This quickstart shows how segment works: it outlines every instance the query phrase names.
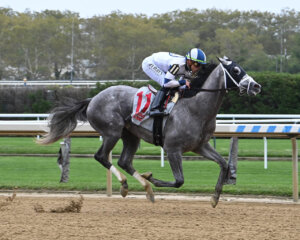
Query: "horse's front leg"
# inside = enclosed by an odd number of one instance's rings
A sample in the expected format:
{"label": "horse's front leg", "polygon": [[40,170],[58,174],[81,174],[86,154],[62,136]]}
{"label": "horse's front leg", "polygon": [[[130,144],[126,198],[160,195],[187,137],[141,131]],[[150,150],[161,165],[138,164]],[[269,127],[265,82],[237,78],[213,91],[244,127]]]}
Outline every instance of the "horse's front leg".
{"label": "horse's front leg", "polygon": [[196,151],[195,152],[203,156],[208,159],[212,160],[218,163],[220,167],[220,172],[218,180],[215,189],[215,193],[211,200],[211,203],[214,208],[217,206],[222,189],[224,184],[229,176],[228,165],[223,157],[215,151],[215,149],[208,143],[207,143],[203,145]]}
{"label": "horse's front leg", "polygon": [[152,173],[145,173],[141,175],[152,183],[157,187],[173,187],[178,188],[183,185],[184,181],[184,177],[183,174],[181,152],[168,152],[168,155],[169,163],[171,167],[175,181],[172,182],[166,181],[161,180],[153,178]]}

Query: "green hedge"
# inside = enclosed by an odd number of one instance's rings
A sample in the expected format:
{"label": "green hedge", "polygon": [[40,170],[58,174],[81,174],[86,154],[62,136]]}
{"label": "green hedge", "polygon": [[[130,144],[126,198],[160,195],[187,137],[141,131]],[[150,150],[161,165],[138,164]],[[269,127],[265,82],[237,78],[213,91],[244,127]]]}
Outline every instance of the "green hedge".
{"label": "green hedge", "polygon": [[[300,114],[300,74],[293,74],[266,72],[254,72],[250,74],[256,81],[262,85],[262,92],[258,95],[254,97],[244,96],[239,96],[238,92],[234,91],[230,91],[225,97],[219,113],[225,113],[240,114],[244,113],[253,114]],[[82,99],[95,96],[96,94],[104,89],[113,85],[129,85],[138,88],[150,84],[159,89],[159,85],[152,80],[148,82],[128,82],[124,81],[114,82],[110,82],[103,84],[98,83],[95,88],[75,88],[71,86],[61,88],[57,87],[41,88],[26,87],[14,88],[0,88],[0,113],[42,113],[49,112],[54,105],[64,97],[71,97],[77,99]]]}
{"label": "green hedge", "polygon": [[245,96],[241,96],[236,92],[233,91],[228,93],[225,97],[221,108],[220,113],[227,113],[240,114],[244,113],[253,114],[300,114],[300,74],[275,73],[271,72],[254,72],[248,74],[253,77],[255,81],[262,85],[262,90],[260,94],[254,97]]}

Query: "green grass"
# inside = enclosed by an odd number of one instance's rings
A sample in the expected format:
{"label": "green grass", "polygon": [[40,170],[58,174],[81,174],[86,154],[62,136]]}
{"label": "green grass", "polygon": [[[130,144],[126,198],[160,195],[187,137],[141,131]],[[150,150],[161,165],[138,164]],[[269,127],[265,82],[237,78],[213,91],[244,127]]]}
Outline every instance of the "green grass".
{"label": "green grass", "polygon": [[[95,191],[106,189],[106,170],[101,165],[91,158],[71,158],[70,181],[64,184],[59,183],[60,175],[60,171],[56,163],[56,157],[10,157],[0,157],[0,188],[5,189],[11,189],[16,186],[23,189],[37,189]],[[268,161],[268,169],[264,170],[262,161],[239,161],[238,166],[238,178],[237,185],[233,186],[224,186],[224,192],[231,194],[262,194],[282,196],[292,196],[292,161]],[[217,164],[211,161],[184,161],[183,163],[185,178],[185,183],[180,189],[166,188],[154,188],[154,191],[177,192],[213,193],[219,172],[219,168]],[[35,138],[29,137],[0,137],[0,153],[12,154],[16,153],[21,154],[57,154],[59,149],[59,142],[53,144],[48,146],[40,146],[35,143]],[[166,180],[173,181],[173,176],[167,161],[164,168],[160,168],[160,162],[153,160],[134,160],[135,168],[140,172],[152,171],[156,178]],[[292,152],[291,141],[287,139],[268,139],[268,156],[279,157],[284,157],[289,160],[291,159]],[[88,138],[78,138],[72,138],[72,153],[83,154],[94,154],[101,145],[99,138],[92,137]],[[262,139],[239,139],[239,157],[248,156],[263,156],[264,150],[264,144]],[[160,155],[160,147],[155,146],[142,141],[139,149],[136,155]],[[230,139],[217,139],[216,144],[218,152],[224,156],[228,156],[230,143]],[[128,182],[130,191],[144,191],[139,183],[134,179],[126,174],[128,177]],[[122,149],[122,144],[120,141],[113,150],[113,154],[120,154]],[[118,191],[120,185],[114,177],[113,180],[113,190]],[[192,152],[185,155],[194,155]],[[117,166],[115,158],[114,160],[115,166]]]}
{"label": "green grass", "polygon": [[[59,149],[59,141],[53,144],[46,146],[42,146],[35,143],[35,138],[31,137],[0,137],[0,153],[8,153],[12,154],[16,153],[21,154],[56,154]],[[74,137],[72,140],[72,148],[71,146],[72,153],[83,154],[94,154],[99,148],[101,144],[98,138],[93,137],[89,138],[84,138]],[[264,144],[263,139],[239,139],[239,157],[248,156],[264,156]],[[268,156],[273,157],[291,157],[292,151],[291,141],[288,139],[268,139]],[[142,141],[141,142],[140,147],[137,152],[136,155],[160,155],[160,147],[155,146]],[[230,139],[216,139],[216,148],[219,153],[224,156],[228,156],[230,144]],[[120,154],[122,149],[122,143],[120,140],[113,150],[113,154]],[[187,153],[184,155],[196,155],[192,153]],[[210,142],[213,146],[213,141]],[[298,149],[299,147],[299,140],[298,142]]]}
{"label": "green grass", "polygon": [[[60,171],[56,163],[56,158],[50,157],[0,157],[0,189],[11,189],[15,187],[23,189],[48,190],[68,190],[91,191],[106,190],[106,170],[101,165],[91,158],[71,158],[70,178],[68,183],[59,183],[60,177]],[[238,176],[237,185],[224,186],[223,192],[230,194],[252,194],[282,196],[292,196],[292,163],[289,161],[269,161],[268,165],[268,169],[263,169],[263,161],[242,161],[238,163]],[[219,172],[219,168],[217,164],[211,161],[184,161],[183,165],[185,177],[185,183],[180,189],[166,188],[158,188],[154,187],[154,191],[196,193],[213,193]],[[164,168],[160,167],[160,161],[150,160],[134,160],[134,167],[140,172],[152,171],[155,178],[166,180],[173,181],[173,175],[167,161]],[[143,191],[143,189],[137,181],[132,177],[125,174],[128,177],[129,191]],[[120,186],[119,182],[113,176],[113,190],[118,191]],[[117,166],[116,159],[113,159],[114,165]]]}

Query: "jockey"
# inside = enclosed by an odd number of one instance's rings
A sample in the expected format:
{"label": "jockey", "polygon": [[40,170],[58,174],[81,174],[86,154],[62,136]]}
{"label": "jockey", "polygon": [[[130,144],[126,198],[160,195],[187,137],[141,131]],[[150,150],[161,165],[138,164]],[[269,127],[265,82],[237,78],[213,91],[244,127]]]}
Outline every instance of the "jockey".
{"label": "jockey", "polygon": [[[142,65],[143,70],[150,78],[159,83],[163,87],[157,93],[155,97],[151,106],[150,112],[150,116],[163,116],[164,114],[162,107],[165,100],[166,94],[168,89],[177,87],[182,86],[190,87],[190,83],[187,79],[191,78],[194,75],[200,70],[202,64],[206,64],[206,55],[201,49],[193,48],[187,53],[185,57],[180,55],[168,52],[161,52],[155,53],[148,57],[143,60]],[[178,82],[176,77],[180,77]]]}

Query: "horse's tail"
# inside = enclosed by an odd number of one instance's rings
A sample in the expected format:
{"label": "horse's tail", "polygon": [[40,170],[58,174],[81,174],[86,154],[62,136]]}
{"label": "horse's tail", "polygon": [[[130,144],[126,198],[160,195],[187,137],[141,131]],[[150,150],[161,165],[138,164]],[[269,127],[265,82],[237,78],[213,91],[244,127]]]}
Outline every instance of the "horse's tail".
{"label": "horse's tail", "polygon": [[88,121],[87,120],[87,115],[86,113],[88,105],[92,99],[90,98],[82,101],[76,102],[74,99],[68,98],[63,101],[62,105],[59,106],[53,109],[48,119],[49,123],[48,124],[49,129],[48,133],[44,135],[41,139],[37,140],[38,143],[43,145],[50,144],[64,137],[66,137],[76,128],[77,124],[77,120],[84,122]]}

